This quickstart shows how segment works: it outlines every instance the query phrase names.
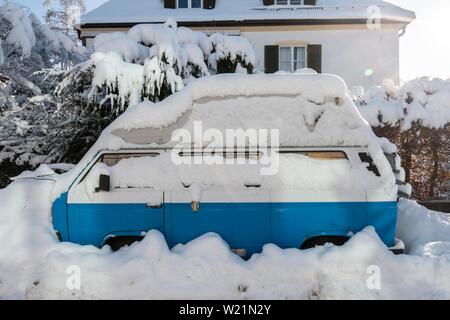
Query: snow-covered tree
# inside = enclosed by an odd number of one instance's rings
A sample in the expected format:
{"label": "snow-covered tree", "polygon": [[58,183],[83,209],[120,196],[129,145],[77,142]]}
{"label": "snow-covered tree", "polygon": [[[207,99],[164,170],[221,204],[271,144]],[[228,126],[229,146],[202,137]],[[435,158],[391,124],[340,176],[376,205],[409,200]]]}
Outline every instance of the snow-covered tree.
{"label": "snow-covered tree", "polygon": [[47,9],[46,13],[45,18],[46,23],[54,30],[66,33],[67,34],[71,34],[75,31],[74,27],[79,21],[80,15],[86,12],[86,7],[85,0],[44,0],[43,4]]}
{"label": "snow-covered tree", "polygon": [[40,23],[36,16],[26,8],[12,2],[8,2],[0,7],[0,142],[0,165],[2,174],[13,175],[27,165],[33,166],[46,161],[45,145],[44,141],[49,129],[48,124],[51,117],[57,110],[57,105],[50,94],[56,85],[54,77],[62,71],[56,70],[51,73],[42,73],[41,70],[48,69],[60,64],[73,65],[85,60],[85,48],[78,46],[63,33],[54,31],[47,25]]}
{"label": "snow-covered tree", "polygon": [[[208,36],[177,25],[175,21],[170,19],[165,24],[137,25],[125,33],[98,34],[90,51],[75,44],[66,33],[60,32],[40,23],[33,14],[21,6],[11,3],[2,7],[0,17],[6,21],[1,24],[0,37],[1,44],[0,57],[0,133],[0,166],[8,166],[8,175],[23,169],[22,165],[35,166],[44,162],[77,162],[97,139],[103,129],[130,106],[145,100],[156,102],[163,100],[196,78],[224,72],[253,72],[254,52],[248,41],[240,37],[229,37],[221,35]],[[219,66],[229,60],[227,70]],[[67,71],[62,65],[70,67]]]}

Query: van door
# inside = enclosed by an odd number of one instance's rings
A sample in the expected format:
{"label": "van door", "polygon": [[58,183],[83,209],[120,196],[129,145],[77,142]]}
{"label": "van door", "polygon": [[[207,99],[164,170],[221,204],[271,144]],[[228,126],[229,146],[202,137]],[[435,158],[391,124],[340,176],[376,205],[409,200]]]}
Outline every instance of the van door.
{"label": "van door", "polygon": [[[106,237],[113,236],[139,235],[153,229],[163,232],[164,228],[164,192],[138,187],[117,188],[111,187],[110,191],[99,191],[85,190],[89,184],[88,179],[99,179],[91,176],[95,172],[89,172],[70,189],[68,197],[68,225],[70,241],[81,244],[102,245]],[[102,163],[110,167],[116,165],[119,161],[136,157],[143,157],[148,156],[153,157],[160,156],[159,152],[144,154],[131,154],[119,153],[102,155],[96,163]]]}
{"label": "van door", "polygon": [[169,198],[170,204],[170,228],[167,233],[172,247],[180,242],[184,244],[206,233],[213,232],[218,234],[230,245],[231,249],[239,250],[244,249],[246,255],[259,252],[264,244],[269,243],[270,227],[270,195],[268,191],[261,191],[249,189],[250,190],[236,191],[226,189],[202,192],[201,199],[198,204],[192,202],[192,194],[189,190],[171,193]]}
{"label": "van door", "polygon": [[[270,227],[270,191],[263,188],[263,181],[259,179],[259,165],[253,163],[261,156],[259,151],[222,151],[214,153],[203,152],[180,152],[181,157],[186,157],[192,161],[190,165],[180,169],[183,173],[181,184],[185,187],[178,190],[172,190],[167,200],[171,203],[166,233],[169,241],[172,246],[182,243],[186,243],[206,233],[213,232],[218,234],[230,245],[231,249],[239,250],[238,254],[247,255],[260,251],[262,246],[269,241]],[[206,160],[218,159],[219,164],[215,165],[207,164]],[[203,188],[198,186],[199,181],[209,185]]]}

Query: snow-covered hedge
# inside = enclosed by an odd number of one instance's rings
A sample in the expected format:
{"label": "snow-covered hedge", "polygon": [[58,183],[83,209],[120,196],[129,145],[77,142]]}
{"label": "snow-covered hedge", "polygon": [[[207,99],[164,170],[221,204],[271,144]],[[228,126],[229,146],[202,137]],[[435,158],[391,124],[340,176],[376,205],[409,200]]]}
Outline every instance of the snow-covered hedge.
{"label": "snow-covered hedge", "polygon": [[407,82],[400,86],[395,86],[392,81],[387,80],[380,86],[371,87],[366,93],[361,87],[353,88],[352,92],[357,106],[362,115],[372,126],[377,135],[386,137],[398,146],[406,173],[406,180],[413,185],[414,196],[420,199],[447,198],[450,193],[449,169],[450,157],[450,80],[422,78]]}
{"label": "snow-covered hedge", "polygon": [[375,86],[371,88],[365,93],[355,88],[356,101],[360,111],[363,116],[372,126],[376,127],[389,126],[393,127],[398,126],[402,132],[411,129],[414,123],[419,123],[421,127],[426,127],[432,129],[439,129],[444,127],[450,123],[450,80],[422,78],[410,81],[400,86],[395,86],[392,80],[385,80],[382,86]]}

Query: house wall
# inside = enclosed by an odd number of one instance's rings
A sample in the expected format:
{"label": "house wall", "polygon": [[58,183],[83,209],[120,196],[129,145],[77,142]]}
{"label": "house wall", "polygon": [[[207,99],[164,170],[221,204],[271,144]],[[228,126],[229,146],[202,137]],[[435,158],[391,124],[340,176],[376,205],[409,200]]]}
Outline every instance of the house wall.
{"label": "house wall", "polygon": [[[393,24],[394,25],[385,25],[379,30],[368,30],[366,25],[311,26],[257,27],[209,28],[192,28],[209,34],[215,32],[226,32],[232,35],[240,35],[246,37],[255,48],[257,60],[257,66],[259,70],[264,70],[264,51],[266,45],[275,45],[318,44],[322,45],[322,72],[336,74],[345,80],[349,88],[356,85],[361,85],[367,88],[373,85],[380,85],[384,79],[390,79],[399,82],[399,38],[398,33],[401,26]],[[87,46],[91,44],[95,35],[104,32],[122,31],[126,32],[127,28],[105,28],[103,29],[82,30],[82,37],[85,37]]]}
{"label": "house wall", "polygon": [[[383,80],[388,78],[398,82],[399,78],[399,44],[398,31],[394,29],[372,31],[367,30],[338,30],[290,31],[242,32],[242,36],[246,37],[252,44],[256,51],[258,68],[264,71],[264,52],[265,45],[322,44],[322,72],[335,74],[343,78],[349,87],[361,85],[367,88],[373,85],[381,84]],[[374,74],[369,74],[372,69]]]}

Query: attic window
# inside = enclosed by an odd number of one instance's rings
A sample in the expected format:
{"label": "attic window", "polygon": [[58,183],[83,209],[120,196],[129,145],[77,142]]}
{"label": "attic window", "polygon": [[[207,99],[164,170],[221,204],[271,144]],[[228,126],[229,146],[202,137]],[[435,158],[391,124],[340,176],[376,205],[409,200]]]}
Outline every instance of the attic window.
{"label": "attic window", "polygon": [[276,0],[276,5],[304,5],[304,0]]}
{"label": "attic window", "polygon": [[203,6],[203,0],[177,0],[177,8],[202,8]]}

